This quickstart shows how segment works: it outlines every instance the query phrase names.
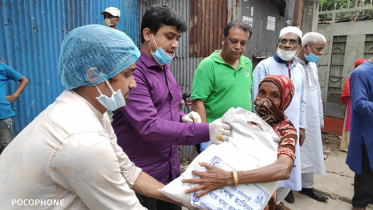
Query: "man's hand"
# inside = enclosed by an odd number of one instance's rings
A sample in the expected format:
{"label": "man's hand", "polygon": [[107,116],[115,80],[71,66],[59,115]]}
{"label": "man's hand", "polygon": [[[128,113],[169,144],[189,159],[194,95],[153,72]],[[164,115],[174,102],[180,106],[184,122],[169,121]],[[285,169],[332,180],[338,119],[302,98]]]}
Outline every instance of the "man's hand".
{"label": "man's hand", "polygon": [[182,117],[181,122],[187,123],[191,122],[191,123],[195,122],[193,123],[201,123],[201,119],[200,115],[196,112],[193,111],[187,114]]}
{"label": "man's hand", "polygon": [[15,96],[14,94],[12,95],[6,96],[7,101],[11,103],[17,99],[18,97],[19,96]]}
{"label": "man's hand", "polygon": [[208,164],[204,162],[203,162],[199,164],[207,169],[207,171],[206,172],[202,172],[194,170],[192,173],[195,175],[200,177],[201,178],[189,179],[182,179],[181,181],[184,183],[198,184],[198,186],[189,189],[184,192],[187,194],[198,191],[203,190],[195,195],[196,197],[200,197],[204,195],[209,192],[222,188],[222,187],[230,185],[233,180],[232,172],[228,172],[214,166]]}
{"label": "man's hand", "polygon": [[299,145],[302,146],[304,142],[306,137],[305,130],[305,129],[300,128],[299,131]]}
{"label": "man's hand", "polygon": [[220,118],[216,120],[209,124],[209,128],[210,138],[211,142],[215,144],[219,144],[222,142],[220,141],[227,140],[228,138],[228,134],[229,136],[231,132],[230,130],[232,129],[230,125],[226,123],[223,123],[221,119]]}

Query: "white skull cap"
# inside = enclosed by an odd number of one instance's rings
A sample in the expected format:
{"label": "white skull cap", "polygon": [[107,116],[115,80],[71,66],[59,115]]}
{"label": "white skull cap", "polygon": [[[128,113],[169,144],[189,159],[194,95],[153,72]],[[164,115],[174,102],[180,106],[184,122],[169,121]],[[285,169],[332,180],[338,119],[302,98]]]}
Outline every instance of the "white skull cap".
{"label": "white skull cap", "polygon": [[301,37],[302,39],[302,31],[297,27],[293,26],[289,26],[287,27],[283,27],[285,28],[281,29],[279,36],[279,40],[284,34],[289,33],[294,33],[298,35],[300,39]]}
{"label": "white skull cap", "polygon": [[102,16],[105,12],[117,17],[120,17],[120,10],[118,8],[112,7],[108,7],[103,11],[101,12]]}

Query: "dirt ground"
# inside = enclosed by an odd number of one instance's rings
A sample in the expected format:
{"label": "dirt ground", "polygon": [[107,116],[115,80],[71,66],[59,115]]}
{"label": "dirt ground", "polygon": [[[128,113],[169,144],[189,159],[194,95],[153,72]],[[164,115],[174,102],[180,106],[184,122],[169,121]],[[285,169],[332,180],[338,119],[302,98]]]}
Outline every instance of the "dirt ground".
{"label": "dirt ground", "polygon": [[324,133],[323,131],[322,135],[323,147],[324,155],[328,156],[329,155],[335,152],[339,151],[339,147],[340,147],[341,140],[340,136],[334,135],[336,134]]}

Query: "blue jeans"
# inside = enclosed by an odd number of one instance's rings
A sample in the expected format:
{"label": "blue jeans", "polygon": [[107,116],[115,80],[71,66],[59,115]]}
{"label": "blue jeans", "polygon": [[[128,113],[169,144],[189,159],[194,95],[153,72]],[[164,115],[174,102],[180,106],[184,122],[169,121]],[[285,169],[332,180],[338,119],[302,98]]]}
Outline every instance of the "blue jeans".
{"label": "blue jeans", "polygon": [[13,129],[13,125],[14,119],[12,116],[11,118],[1,119],[0,120],[0,155],[2,152],[9,143],[10,143],[14,136]]}

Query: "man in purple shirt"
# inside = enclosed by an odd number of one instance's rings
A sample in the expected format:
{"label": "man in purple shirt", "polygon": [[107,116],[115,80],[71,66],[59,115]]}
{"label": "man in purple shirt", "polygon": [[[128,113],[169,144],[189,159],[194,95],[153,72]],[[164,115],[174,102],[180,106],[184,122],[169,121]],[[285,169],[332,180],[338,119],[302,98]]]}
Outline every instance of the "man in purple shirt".
{"label": "man in purple shirt", "polygon": [[[180,164],[177,147],[179,145],[192,145],[211,140],[215,143],[220,143],[217,137],[226,139],[230,132],[230,126],[218,120],[210,124],[206,123],[187,123],[195,121],[198,117],[200,122],[200,117],[196,112],[185,115],[179,108],[182,97],[181,89],[170,70],[169,65],[178,47],[178,41],[182,33],[187,30],[187,26],[180,16],[166,6],[152,6],[144,14],[141,26],[141,37],[142,45],[140,49],[141,55],[136,64],[136,69],[133,73],[138,87],[132,90],[126,106],[114,112],[112,124],[118,139],[118,143],[133,162],[139,167],[159,181],[166,184],[176,178],[180,172]],[[171,210],[181,209],[180,206],[151,198],[138,194],[141,204],[151,210],[160,210],[164,209]]]}

